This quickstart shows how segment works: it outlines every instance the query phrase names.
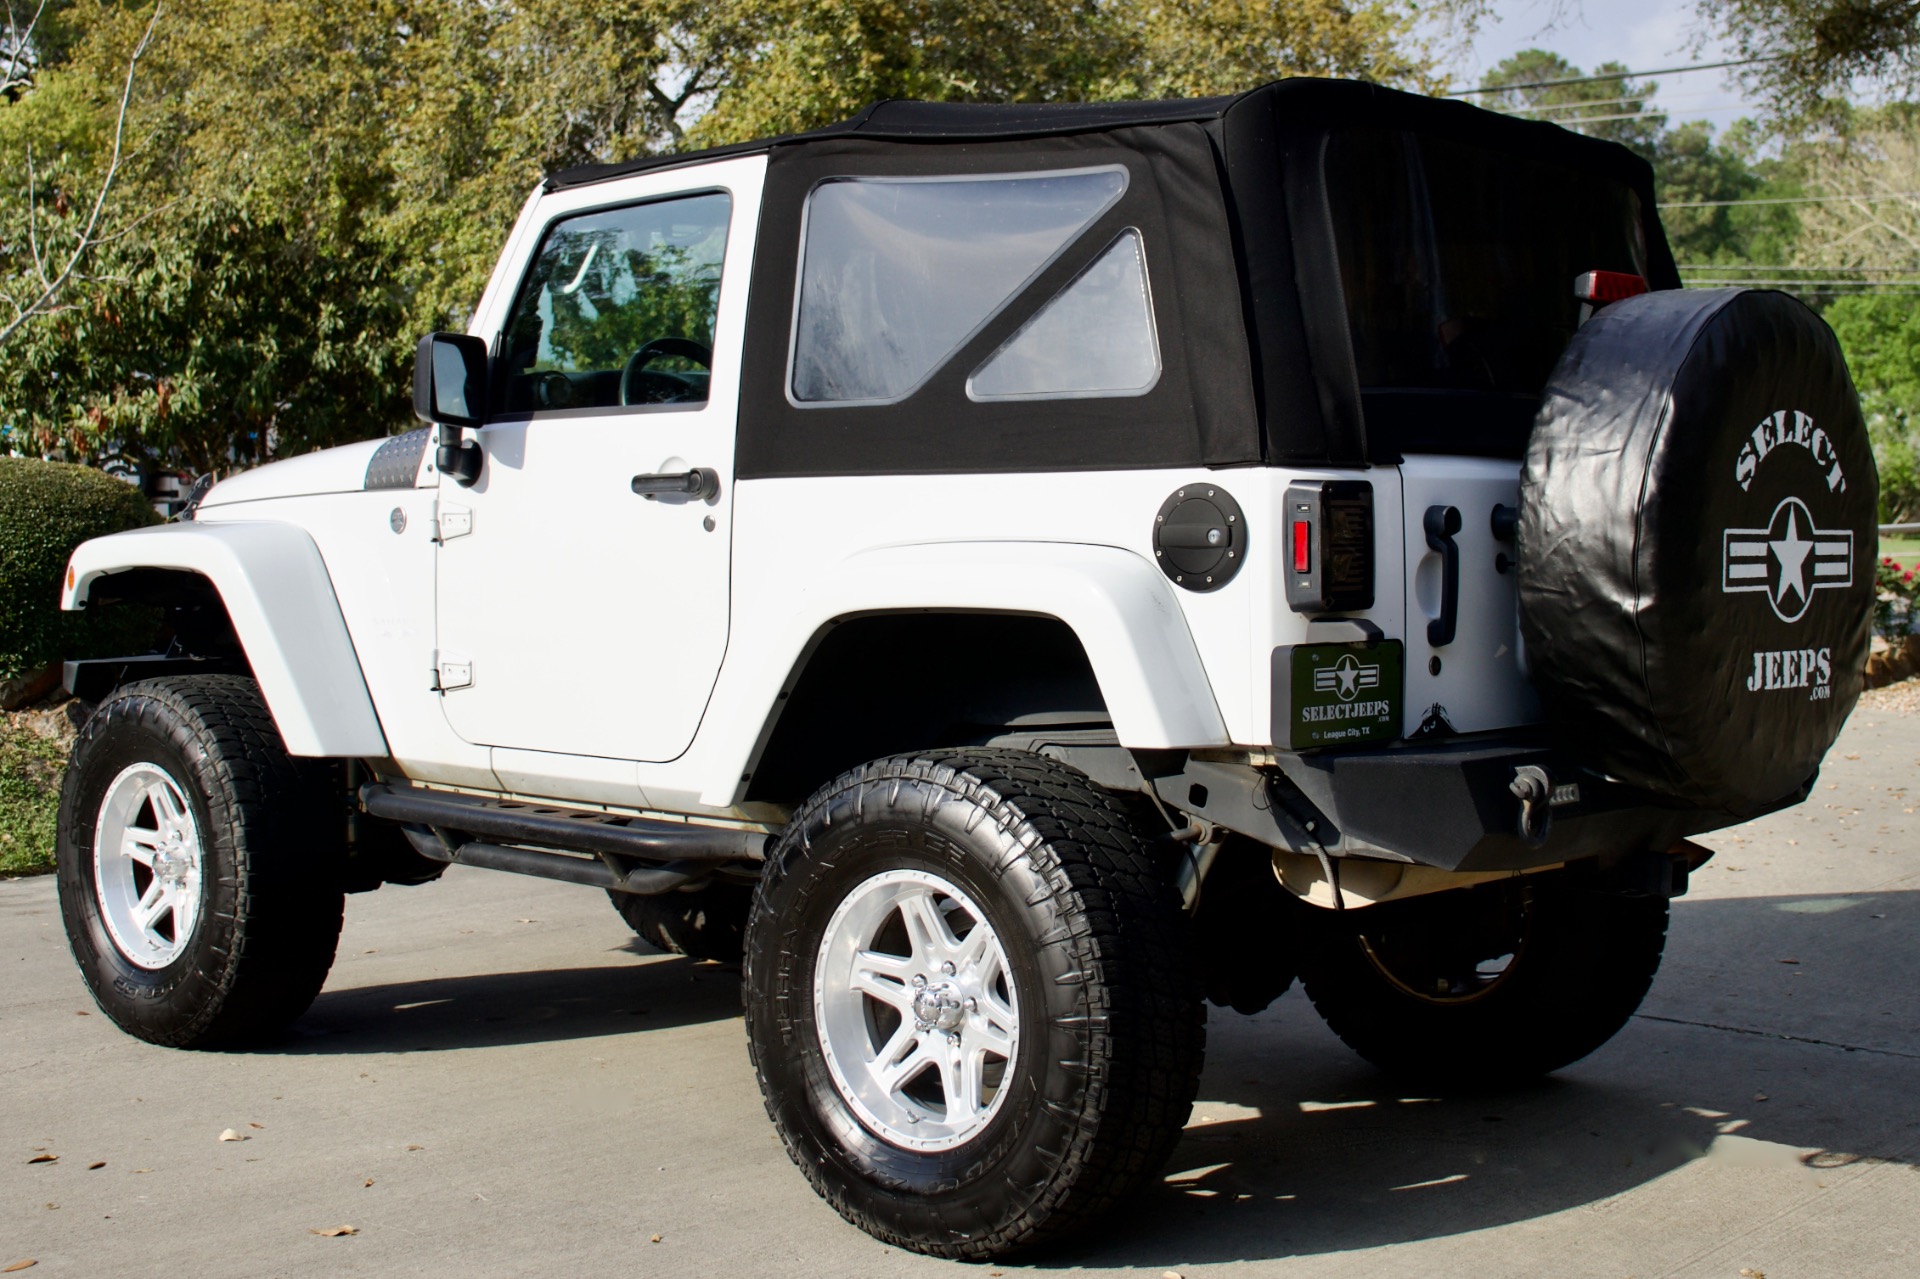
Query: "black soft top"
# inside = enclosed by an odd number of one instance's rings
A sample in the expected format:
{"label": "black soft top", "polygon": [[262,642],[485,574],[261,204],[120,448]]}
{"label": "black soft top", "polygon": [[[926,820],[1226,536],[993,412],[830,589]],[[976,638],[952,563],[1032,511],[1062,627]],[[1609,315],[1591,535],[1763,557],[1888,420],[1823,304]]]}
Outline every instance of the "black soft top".
{"label": "black soft top", "polygon": [[[555,191],[732,156],[767,154],[769,163],[748,317],[737,469],[741,477],[1256,465],[1283,461],[1340,465],[1392,462],[1409,450],[1520,456],[1538,395],[1421,395],[1382,398],[1364,388],[1350,332],[1325,166],[1330,144],[1356,134],[1420,136],[1607,180],[1637,194],[1651,287],[1679,287],[1656,215],[1651,166],[1628,149],[1549,124],[1353,81],[1290,78],[1234,96],[1151,102],[1002,105],[883,101],[821,130],[708,150],[558,171],[545,184]],[[1125,165],[1133,176],[1126,197],[955,356],[947,369],[901,403],[875,407],[803,407],[791,402],[785,387],[804,204],[815,184],[846,175],[1045,171],[1064,161]],[[1141,398],[982,404],[968,401],[963,377],[1127,225],[1144,232],[1166,374]],[[1538,286],[1571,297],[1572,270]],[[1423,442],[1436,429],[1446,442]]]}

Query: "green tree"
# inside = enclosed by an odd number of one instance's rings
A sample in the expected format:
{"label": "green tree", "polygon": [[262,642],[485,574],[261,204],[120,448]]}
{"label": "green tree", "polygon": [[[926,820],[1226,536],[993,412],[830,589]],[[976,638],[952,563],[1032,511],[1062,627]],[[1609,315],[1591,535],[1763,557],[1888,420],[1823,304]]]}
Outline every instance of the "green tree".
{"label": "green tree", "polygon": [[[555,169],[816,126],[887,95],[949,100],[1058,101],[1240,90],[1283,73],[1340,74],[1413,85],[1430,84],[1430,55],[1414,34],[1410,0],[586,0],[366,0],[345,7],[284,0],[199,0],[167,12],[142,63],[126,117],[127,156],[114,197],[131,216],[96,246],[58,311],[25,325],[0,368],[0,449],[94,460],[117,451],[151,462],[212,469],[381,433],[407,424],[407,370],[417,333],[466,323],[518,208],[542,175]],[[21,293],[33,273],[25,253],[47,212],[70,218],[77,192],[99,189],[128,54],[154,11],[139,0],[52,0],[35,33],[31,75],[0,101],[0,292]],[[36,156],[31,198],[25,197],[27,144]]]}
{"label": "green tree", "polygon": [[1832,106],[1832,99],[1845,97],[1856,81],[1877,82],[1892,93],[1910,95],[1920,84],[1920,0],[1695,0],[1702,27],[1721,35],[1743,57],[1767,60],[1749,77],[1769,95],[1779,112],[1793,116]]}
{"label": "green tree", "polygon": [[1666,123],[1666,116],[1647,105],[1657,88],[1657,81],[1631,79],[1622,63],[1602,63],[1589,75],[1560,55],[1541,49],[1528,49],[1504,60],[1483,77],[1475,102],[1484,107],[1557,123],[1586,134],[1622,143],[1652,159]]}
{"label": "green tree", "polygon": [[1867,417],[1881,477],[1881,516],[1888,522],[1908,522],[1920,517],[1920,309],[1914,308],[1912,297],[1880,295],[1839,297],[1824,312],[1845,350]]}

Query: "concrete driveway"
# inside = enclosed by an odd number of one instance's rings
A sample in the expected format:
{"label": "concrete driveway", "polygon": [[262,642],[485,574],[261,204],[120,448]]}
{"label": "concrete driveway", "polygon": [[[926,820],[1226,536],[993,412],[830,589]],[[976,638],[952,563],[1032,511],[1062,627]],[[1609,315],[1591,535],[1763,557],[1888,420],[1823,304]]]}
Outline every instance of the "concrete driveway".
{"label": "concrete driveway", "polygon": [[329,986],[283,1046],[242,1056],[151,1048],[120,1033],[93,1007],[67,955],[50,878],[0,885],[0,1264],[34,1258],[34,1276],[996,1275],[1022,1271],[1320,1276],[1912,1276],[1920,1257],[1920,784],[1920,719],[1859,711],[1807,806],[1710,839],[1721,853],[1675,910],[1667,963],[1641,1015],[1604,1050],[1547,1082],[1491,1097],[1409,1097],[1345,1050],[1296,991],[1254,1019],[1215,1010],[1200,1103],[1161,1188],[1092,1236],[1019,1266],[962,1267],[888,1249],[841,1222],[792,1169],[765,1118],[746,1062],[735,973],[648,953],[595,892],[462,868],[435,885],[356,896]]}

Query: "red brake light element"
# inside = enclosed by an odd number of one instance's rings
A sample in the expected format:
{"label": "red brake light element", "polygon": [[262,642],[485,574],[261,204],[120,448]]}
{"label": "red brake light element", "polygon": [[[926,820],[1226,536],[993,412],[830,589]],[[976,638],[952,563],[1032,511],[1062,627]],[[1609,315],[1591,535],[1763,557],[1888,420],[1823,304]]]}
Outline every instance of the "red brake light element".
{"label": "red brake light element", "polygon": [[1648,292],[1648,287],[1644,278],[1634,274],[1594,269],[1578,276],[1574,283],[1574,294],[1579,301],[1599,306]]}
{"label": "red brake light element", "polygon": [[1293,532],[1293,570],[1298,573],[1310,572],[1310,524],[1306,521],[1295,521],[1292,526]]}

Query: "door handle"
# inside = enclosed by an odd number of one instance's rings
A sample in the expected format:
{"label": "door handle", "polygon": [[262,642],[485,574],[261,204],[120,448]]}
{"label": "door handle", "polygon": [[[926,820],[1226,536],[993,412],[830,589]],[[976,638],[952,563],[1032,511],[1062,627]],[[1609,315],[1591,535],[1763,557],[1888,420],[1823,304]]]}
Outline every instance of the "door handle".
{"label": "door handle", "polygon": [[1428,508],[1423,519],[1423,526],[1428,547],[1442,556],[1442,585],[1439,617],[1428,621],[1427,633],[1429,645],[1434,648],[1445,647],[1454,641],[1457,624],[1459,585],[1459,552],[1454,538],[1462,529],[1462,519],[1458,509],[1450,506],[1436,505]]}
{"label": "door handle", "polygon": [[719,493],[720,484],[717,472],[710,468],[696,468],[685,472],[675,473],[659,473],[635,475],[631,481],[631,490],[651,501],[660,496],[679,496],[701,501],[710,500]]}

